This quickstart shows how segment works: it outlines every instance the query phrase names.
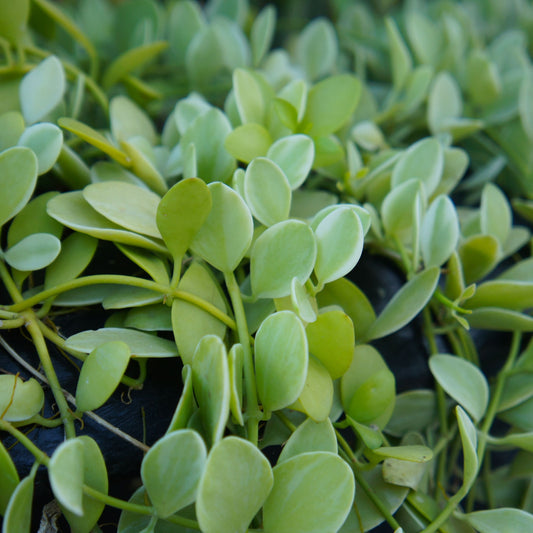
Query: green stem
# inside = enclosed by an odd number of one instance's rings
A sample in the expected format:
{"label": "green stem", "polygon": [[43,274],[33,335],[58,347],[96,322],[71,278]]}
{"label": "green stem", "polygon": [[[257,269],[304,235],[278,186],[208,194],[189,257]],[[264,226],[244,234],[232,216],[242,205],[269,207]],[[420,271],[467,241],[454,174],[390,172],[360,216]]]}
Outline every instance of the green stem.
{"label": "green stem", "polygon": [[248,440],[257,446],[258,441],[258,429],[262,414],[258,404],[254,365],[245,313],[240,291],[233,272],[224,273],[226,284],[233,308],[235,316],[239,340],[243,348],[244,356],[244,363],[243,361],[246,398],[246,419],[248,434]]}
{"label": "green stem", "polygon": [[49,462],[49,457],[43,452],[22,432],[16,428],[10,423],[0,418],[0,430],[8,433],[18,440],[35,458],[38,463],[48,466]]}
{"label": "green stem", "polygon": [[120,275],[108,275],[104,274],[81,277],[59,285],[36,294],[24,300],[20,299],[14,304],[7,309],[12,312],[18,312],[32,307],[43,301],[67,291],[78,288],[98,284],[108,284],[125,285],[149,289],[159,293],[186,301],[201,308],[219,320],[232,329],[236,329],[235,321],[225,313],[209,302],[191,293],[179,290],[175,290],[171,291],[168,285],[164,285],[147,279],[130,276]]}
{"label": "green stem", "polygon": [[31,336],[43,368],[61,415],[61,419],[64,425],[67,438],[73,438],[76,436],[73,418],[62,390],[52,363],[45,339],[38,325],[38,321],[33,311],[28,310],[23,313],[26,319],[26,327]]}
{"label": "green stem", "polygon": [[[83,486],[83,492],[88,496],[93,499],[122,510],[129,512],[147,516],[152,516],[156,515],[156,511],[153,507],[131,503],[111,496],[103,493],[85,484]],[[186,527],[199,530],[200,528],[197,521],[189,519],[176,515],[172,515],[163,519],[166,521]]]}
{"label": "green stem", "polygon": [[435,298],[446,307],[459,313],[464,314],[471,314],[472,310],[461,307],[454,302],[448,298],[438,289],[433,293]]}
{"label": "green stem", "polygon": [[[487,443],[489,431],[492,425],[498,409],[506,378],[510,373],[519,353],[521,340],[522,336],[521,332],[514,332],[509,354],[506,362],[498,374],[491,400],[479,432],[477,449],[478,465],[478,472],[482,465]],[[468,493],[472,484],[463,483],[457,493],[450,497],[446,505],[432,523],[425,528],[421,533],[434,533],[447,521],[449,517]]]}
{"label": "green stem", "polygon": [[0,319],[0,329],[16,329],[22,327],[24,324],[25,319],[22,317],[18,317],[20,318],[14,319],[4,320]]}

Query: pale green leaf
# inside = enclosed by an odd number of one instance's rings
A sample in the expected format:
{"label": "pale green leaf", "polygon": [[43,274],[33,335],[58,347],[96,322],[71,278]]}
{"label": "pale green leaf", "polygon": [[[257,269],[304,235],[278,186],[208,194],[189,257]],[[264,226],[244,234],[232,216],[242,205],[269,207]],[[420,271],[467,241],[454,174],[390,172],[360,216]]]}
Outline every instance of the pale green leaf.
{"label": "pale green leaf", "polygon": [[533,515],[521,509],[509,508],[499,508],[469,513],[462,517],[480,533],[522,533],[533,529]]}
{"label": "pale green leaf", "polygon": [[15,465],[9,454],[2,443],[0,441],[0,517],[6,514],[7,506],[12,495],[20,481]]}
{"label": "pale green leaf", "polygon": [[314,159],[314,145],[312,139],[306,135],[297,134],[278,139],[268,150],[267,157],[279,166],[283,171],[292,189],[296,189],[302,185],[307,177],[312,167]]}
{"label": "pale green leaf", "polygon": [[255,18],[250,31],[250,40],[253,64],[257,68],[270,48],[274,35],[276,20],[276,11],[274,5],[267,5],[259,12]]}
{"label": "pale green leaf", "polygon": [[44,404],[44,393],[40,384],[33,377],[24,382],[20,377],[10,374],[2,374],[0,377],[0,413],[3,419],[9,422],[19,422],[30,418],[40,412]]}
{"label": "pale green leaf", "polygon": [[388,17],[385,21],[391,60],[393,86],[395,91],[400,91],[404,86],[413,68],[411,55],[393,19]]}
{"label": "pale green leaf", "polygon": [[21,271],[32,271],[41,269],[51,264],[59,254],[61,249],[61,243],[58,238],[53,235],[46,233],[35,233],[24,238],[16,244],[7,250],[4,254],[5,261],[14,268]]}
{"label": "pale green leaf", "polygon": [[227,135],[224,144],[227,151],[234,157],[240,161],[248,163],[257,157],[266,156],[272,143],[272,137],[266,128],[260,124],[249,122],[238,127]]}
{"label": "pale green leaf", "polygon": [[38,174],[41,175],[49,171],[58,159],[63,143],[63,136],[62,132],[56,125],[49,123],[39,123],[28,127],[22,134],[18,140],[18,145],[27,147],[31,149],[37,157],[38,165]]}

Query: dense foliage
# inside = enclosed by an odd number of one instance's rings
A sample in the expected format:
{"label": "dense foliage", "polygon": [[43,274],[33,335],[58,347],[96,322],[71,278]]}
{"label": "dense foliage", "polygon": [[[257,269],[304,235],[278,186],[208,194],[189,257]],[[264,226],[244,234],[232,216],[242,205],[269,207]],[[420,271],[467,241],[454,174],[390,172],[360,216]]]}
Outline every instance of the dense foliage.
{"label": "dense foliage", "polygon": [[[105,505],[121,510],[118,532],[291,533],[364,533],[386,521],[394,532],[523,532],[533,530],[533,268],[531,228],[533,212],[533,8],[528,1],[403,2],[331,1],[327,17],[312,18],[299,1],[259,7],[246,0],[210,0],[204,7],[195,1],[112,0],[0,0],[0,321],[2,354],[15,360],[21,374],[0,374],[0,432],[34,454],[34,466],[22,479],[8,449],[0,443],[0,511],[3,533],[29,533],[35,475],[43,464],[62,513],[75,533],[96,532]],[[113,496],[101,443],[85,433],[81,421],[106,404],[119,389],[140,389],[149,377],[148,359],[180,358],[183,373],[174,380],[180,395],[167,430],[148,446],[110,425],[109,430],[145,452],[140,469],[142,484],[126,502]],[[397,394],[396,378],[374,343],[410,324],[422,329],[434,389],[413,389]],[[346,277],[366,254],[382,255],[403,274],[404,283],[378,314],[362,289]],[[476,330],[500,331],[510,344],[487,371],[477,350]],[[87,330],[81,317],[77,332],[64,339],[55,322],[92,306],[102,309],[102,327]],[[24,430],[32,426],[63,427],[65,438],[49,457]],[[5,340],[17,330],[30,337],[40,364],[34,365]],[[77,386],[69,392],[57,376],[58,357],[72,358]],[[512,450],[503,466],[492,467],[492,452]],[[58,416],[44,417],[43,405],[56,404]],[[118,274],[113,267],[119,255],[127,266]],[[263,452],[278,445],[277,455]]]}

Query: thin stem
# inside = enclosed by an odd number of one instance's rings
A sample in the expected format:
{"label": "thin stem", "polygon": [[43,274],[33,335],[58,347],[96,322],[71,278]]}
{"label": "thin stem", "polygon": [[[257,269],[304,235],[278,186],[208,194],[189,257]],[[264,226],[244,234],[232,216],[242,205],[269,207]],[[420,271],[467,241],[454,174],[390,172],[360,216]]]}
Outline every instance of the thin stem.
{"label": "thin stem", "polygon": [[132,276],[118,275],[105,275],[100,275],[84,276],[56,286],[36,294],[24,300],[20,299],[14,304],[7,309],[12,312],[19,312],[34,306],[41,302],[67,291],[78,288],[98,284],[108,284],[125,285],[149,289],[162,294],[189,302],[201,308],[219,320],[232,329],[236,329],[235,321],[229,316],[211,303],[191,293],[179,290],[170,290],[169,286],[157,283],[158,282]]}
{"label": "thin stem", "polygon": [[43,452],[22,432],[16,428],[10,423],[0,418],[0,430],[8,433],[18,440],[35,458],[38,463],[48,466],[49,462],[49,457]]}
{"label": "thin stem", "polygon": [[43,335],[38,325],[38,320],[32,310],[28,310],[23,313],[26,318],[26,327],[31,336],[50,386],[61,415],[62,420],[64,425],[67,438],[73,438],[76,436],[74,422],[65,397],[63,393],[50,357],[47,345]]}
{"label": "thin stem", "polygon": [[253,358],[249,338],[249,333],[243,304],[239,287],[237,283],[233,272],[229,272],[224,274],[226,285],[231,299],[236,321],[239,340],[243,348],[244,358],[243,362],[246,397],[246,405],[245,410],[248,435],[248,440],[256,446],[258,442],[258,429],[262,414],[258,404],[256,385],[256,381]]}

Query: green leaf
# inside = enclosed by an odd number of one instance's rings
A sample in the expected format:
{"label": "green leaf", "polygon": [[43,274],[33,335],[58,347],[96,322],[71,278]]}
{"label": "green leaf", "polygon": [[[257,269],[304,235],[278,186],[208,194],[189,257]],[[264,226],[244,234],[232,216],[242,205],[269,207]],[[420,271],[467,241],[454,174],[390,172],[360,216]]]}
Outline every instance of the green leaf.
{"label": "green leaf", "polygon": [[221,339],[214,335],[206,335],[199,342],[192,361],[192,373],[193,387],[200,410],[200,415],[207,437],[208,445],[214,445],[222,438],[230,410],[230,385],[229,370],[226,349]]}
{"label": "green leaf", "polygon": [[355,347],[353,359],[350,367],[341,379],[341,398],[346,414],[358,422],[366,425],[373,424],[384,427],[392,414],[395,398],[395,381],[394,376],[377,350],[369,345],[360,344]]}
{"label": "green leaf", "polygon": [[129,311],[128,311],[123,324],[124,327],[138,329],[145,331],[172,331],[171,310],[167,305],[157,303],[130,309]]}
{"label": "green leaf", "polygon": [[[356,495],[353,507],[339,533],[363,533],[371,530],[384,521],[383,516],[366,494],[362,487],[356,484]],[[389,511],[393,515],[404,501],[409,491],[408,488],[398,486],[385,482],[383,478],[383,474],[381,465],[361,473],[361,474],[366,483],[371,487],[374,493]]]}
{"label": "green leaf", "polygon": [[9,0],[3,0],[0,4],[0,36],[8,41],[11,45],[17,45],[22,44],[22,41],[26,34],[27,30],[27,25],[30,13],[30,0],[22,0],[18,2],[12,2]]}
{"label": "green leaf", "polygon": [[308,361],[308,365],[306,379],[301,393],[296,401],[289,406],[290,408],[304,413],[313,420],[317,422],[321,422],[327,419],[331,412],[333,406],[334,394],[334,385],[331,377],[325,366],[314,356],[310,355]]}
{"label": "green leaf", "polygon": [[0,375],[0,414],[5,421],[12,422],[16,422],[26,420],[39,413],[44,405],[44,393],[40,384],[33,378],[24,381],[17,376],[10,374]]}
{"label": "green leaf", "polygon": [[128,365],[131,355],[128,345],[120,341],[110,341],[100,345],[92,351],[84,361],[81,369],[76,391],[76,404],[79,410],[84,411],[94,410],[101,406],[108,400],[119,384]]}
{"label": "green leaf", "polygon": [[35,233],[24,238],[5,252],[4,257],[7,263],[14,268],[21,271],[33,271],[41,269],[47,266],[53,262],[59,254],[61,249],[61,243],[57,237],[47,233]]}
{"label": "green leaf", "polygon": [[123,284],[122,286],[116,287],[113,291],[106,295],[102,301],[102,305],[104,309],[122,309],[132,307],[137,307],[164,301],[164,296],[159,292],[144,288],[138,287],[131,287]]}
{"label": "green leaf", "polygon": [[240,161],[247,163],[251,162],[254,158],[266,156],[269,149],[272,143],[272,137],[265,127],[256,123],[251,122],[240,126],[228,134],[224,142],[225,149],[234,157]]}
{"label": "green leaf", "polygon": [[358,104],[361,92],[361,83],[355,76],[347,74],[341,74],[324,79],[313,86],[308,92],[305,113],[300,125],[300,131],[313,137],[325,137],[341,128],[349,119]]}
{"label": "green leaf", "polygon": [[467,316],[467,320],[471,327],[475,328],[499,331],[523,331],[528,332],[533,331],[533,317],[527,314],[497,307],[482,307],[473,310],[473,312]]}
{"label": "green leaf", "polygon": [[481,229],[484,234],[490,235],[496,238],[502,247],[505,244],[512,226],[512,214],[510,205],[502,191],[496,186],[489,183],[483,189],[481,200],[480,212],[481,222]]}
{"label": "green leaf", "polygon": [[450,122],[461,117],[463,108],[463,103],[459,87],[452,75],[445,71],[443,71],[436,75],[432,84],[429,95],[428,102],[427,117],[429,128],[432,134],[436,134],[443,131],[447,131]]}
{"label": "green leaf", "polygon": [[457,213],[454,205],[448,196],[440,195],[432,202],[423,219],[421,226],[420,243],[422,258],[426,267],[441,266],[447,261],[455,249],[459,239],[459,223]]}
{"label": "green leaf", "polygon": [[354,328],[353,323],[349,316],[340,310],[329,310],[325,312],[320,313],[315,321],[307,325],[306,332],[309,348],[309,352],[315,356],[327,369],[333,380],[341,377],[349,368],[353,358],[353,353],[355,342]]}
{"label": "green leaf", "polygon": [[143,459],[141,467],[141,477],[151,502],[160,517],[165,518],[185,507],[195,501],[199,482],[204,472],[207,455],[207,451],[204,443],[199,434],[189,429],[181,429],[170,433],[159,439],[150,449]]}
{"label": "green leaf", "polygon": [[184,365],[182,371],[182,382],[183,384],[180,399],[174,413],[168,428],[166,434],[182,429],[186,428],[189,421],[196,407],[196,403],[194,397],[192,383],[192,371],[190,365]]}
{"label": "green leaf", "polygon": [[168,33],[169,51],[177,66],[182,67],[185,65],[185,58],[188,47],[194,37],[205,25],[205,21],[204,14],[200,5],[192,1],[183,1],[172,4],[168,20]]}
{"label": "green leaf", "polygon": [[38,162],[36,157],[31,149],[24,147],[12,147],[0,153],[0,190],[10,192],[0,196],[0,226],[13,217],[24,207],[29,200],[34,190],[37,179],[37,172]]}
{"label": "green leaf", "polygon": [[413,68],[411,55],[393,19],[388,17],[385,22],[389,45],[391,60],[393,86],[395,91],[400,91],[404,86]]}
{"label": "green leaf", "polygon": [[533,281],[515,281],[504,279],[506,280],[498,280],[488,281],[477,286],[475,294],[464,303],[465,307],[473,309],[483,307],[497,307],[519,311],[522,311],[530,307],[533,300]]}
{"label": "green leaf", "polygon": [[290,210],[291,198],[291,189],[288,180],[284,173],[277,164],[266,158],[260,157],[253,160],[247,167],[244,180],[244,191],[245,199],[254,217],[260,222],[266,226],[271,226],[288,218]]}
{"label": "green leaf", "polygon": [[362,291],[352,282],[344,277],[331,283],[327,284],[321,292],[317,294],[317,300],[320,307],[325,307],[333,305],[340,306],[343,310],[351,319],[355,332],[357,338],[363,338],[368,327],[375,321],[376,317],[373,307]]}
{"label": "green leaf", "polygon": [[20,241],[36,232],[50,234],[60,239],[63,229],[62,225],[50,217],[47,213],[47,205],[48,201],[59,194],[56,190],[38,195],[27,204],[24,207],[12,221],[9,227],[7,235],[7,246],[12,247]]}
{"label": "green leaf", "polygon": [[179,264],[194,238],[206,220],[211,210],[212,205],[211,194],[205,183],[197,178],[189,178],[179,182],[170,189],[161,200],[157,208],[156,218],[157,226],[164,240],[167,247],[171,253],[175,264]]}
{"label": "green leaf", "polygon": [[410,117],[413,114],[420,108],[426,99],[428,94],[430,85],[434,75],[434,69],[427,65],[421,65],[414,69],[407,80],[405,91],[405,95],[401,102],[401,106],[396,116],[400,120]]}
{"label": "green leaf", "polygon": [[58,502],[74,515],[83,516],[83,494],[84,472],[84,443],[78,438],[65,441],[56,448],[50,460],[48,467],[48,475],[53,493]]}
{"label": "green leaf", "polygon": [[206,182],[217,181],[228,181],[232,175],[236,165],[234,157],[224,148],[224,142],[227,136],[232,130],[231,124],[225,114],[218,109],[212,108],[197,118],[184,134],[180,142],[182,149],[191,143],[195,145],[198,169],[198,176]]}
{"label": "green leaf", "polygon": [[424,463],[430,461],[433,457],[433,453],[431,449],[426,446],[420,445],[402,445],[398,446],[385,446],[372,450],[372,454],[376,455],[383,458],[391,458],[404,461],[419,463]]}
{"label": "green leaf", "polygon": [[31,529],[31,523],[32,513],[28,510],[31,510],[33,506],[34,482],[35,478],[36,468],[34,468],[29,475],[22,480],[16,487],[12,494],[7,506],[3,521],[2,528],[2,533],[30,533]]}
{"label": "green leaf", "polygon": [[318,451],[300,454],[274,467],[274,486],[264,506],[263,517],[265,533],[335,533],[344,522],[352,505],[355,491],[355,482],[349,466],[336,454]]}
{"label": "green leaf", "polygon": [[361,255],[363,249],[364,235],[363,228],[359,218],[350,207],[339,207],[326,216],[317,226],[315,232],[317,244],[317,257],[314,269],[317,279],[320,284],[328,283],[340,278],[349,273],[356,265]]}
{"label": "green leaf", "polygon": [[533,73],[530,68],[526,72],[521,82],[518,101],[518,105],[520,120],[523,128],[530,142],[533,140],[533,104],[532,106],[533,98]]}
{"label": "green leaf", "polygon": [[18,111],[9,111],[0,115],[0,152],[17,145],[18,141],[25,130],[25,125],[23,115]]}
{"label": "green leaf", "polygon": [[58,159],[63,143],[63,136],[62,132],[56,125],[49,123],[39,123],[28,127],[22,134],[18,140],[18,145],[27,147],[31,149],[37,157],[38,165],[38,175],[42,175],[50,170]]}
{"label": "green leaf", "polygon": [[533,529],[533,515],[521,509],[509,508],[499,508],[469,513],[461,517],[465,520],[480,533],[521,533]]}
{"label": "green leaf", "polygon": [[312,272],[315,262],[317,245],[313,231],[306,223],[295,220],[287,220],[270,227],[257,238],[251,250],[251,283],[253,295],[260,298],[275,298],[287,296],[291,293],[291,286],[293,278],[297,278],[300,283],[305,283]]}
{"label": "green leaf", "polygon": [[[307,375],[308,363],[307,341],[304,328],[298,317],[292,311],[281,311],[270,315],[264,320],[256,334],[254,347],[255,355],[256,377],[258,394],[265,410],[270,411],[281,409],[295,402],[302,392]],[[278,357],[280,353],[284,354],[283,358]]]}
{"label": "green leaf", "polygon": [[233,85],[235,96],[236,104],[241,120],[243,124],[252,123],[261,124],[265,124],[265,115],[267,106],[270,100],[273,96],[273,92],[268,84],[258,73],[239,68],[233,72]]}
{"label": "green leaf", "polygon": [[253,233],[253,222],[251,213],[242,198],[231,188],[220,182],[209,183],[212,200],[212,207],[204,223],[192,241],[191,248],[193,252],[222,272],[230,272],[234,270],[243,258],[251,244]]}
{"label": "green leaf", "polygon": [[245,533],[251,521],[262,506],[271,490],[273,483],[273,475],[269,462],[253,444],[241,438],[230,436],[217,443],[210,452],[202,479],[198,491],[198,497],[196,505],[196,511],[201,530],[207,533]]}
{"label": "green leaf", "polygon": [[100,239],[113,241],[129,245],[136,246],[165,254],[168,253],[166,247],[159,241],[150,238],[124,229],[98,213],[84,199],[82,191],[73,191],[56,196],[48,204],[48,211],[49,215],[71,229],[87,234]]}
{"label": "green leaf", "polygon": [[0,516],[4,516],[10,499],[20,481],[16,468],[9,454],[2,443],[0,441]]}
{"label": "green leaf", "polygon": [[477,441],[476,428],[464,410],[458,405],[455,410],[462,443],[463,455],[463,487],[470,487],[475,480],[478,472]]}
{"label": "green leaf", "polygon": [[102,328],[97,330],[87,330],[71,336],[66,341],[67,347],[80,351],[84,353],[89,353],[102,344],[113,341],[121,341],[127,344],[133,357],[170,357],[177,356],[177,351],[175,343],[148,333],[122,328]]}
{"label": "green leaf", "polygon": [[258,67],[269,49],[273,40],[276,22],[276,8],[272,5],[267,5],[258,13],[253,22],[250,32],[250,41],[252,54],[252,58],[254,67]]}
{"label": "green leaf", "polygon": [[488,53],[482,50],[475,49],[470,52],[467,62],[467,91],[471,101],[476,105],[484,107],[495,101],[502,94],[502,84],[499,71],[495,63],[491,61]]}
{"label": "green leaf", "polygon": [[443,150],[439,141],[434,138],[426,138],[418,141],[410,146],[400,157],[394,167],[391,179],[391,186],[395,187],[414,178],[420,180],[424,185],[424,189],[427,198],[432,195],[439,183],[443,172],[444,160]]}
{"label": "green leaf", "polygon": [[66,88],[65,73],[60,60],[53,55],[48,57],[27,73],[22,79],[19,89],[19,94],[22,113],[27,124],[32,124],[41,120],[58,105],[61,101]]}
{"label": "green leaf", "polygon": [[[106,495],[108,492],[108,483],[107,472],[104,458],[97,444],[91,437],[85,436],[81,436],[75,439],[83,444],[83,483],[88,486]],[[96,525],[99,518],[103,511],[105,504],[84,494],[82,500],[82,515],[80,516],[63,507],[62,510],[70,525],[73,533],[90,533]]]}
{"label": "green leaf", "polygon": [[[223,339],[227,328],[222,322],[200,307],[181,299],[174,299],[172,306],[172,326],[179,354],[184,364],[190,364],[199,341],[206,335],[215,335]],[[180,280],[178,289],[204,299],[222,311],[226,313],[226,304],[220,287],[209,270],[201,262],[193,262]]]}
{"label": "green leaf", "polygon": [[337,441],[334,427],[329,419],[317,423],[308,417],[294,432],[284,446],[276,464],[280,464],[285,461],[300,454],[308,452],[324,451],[337,454]]}
{"label": "green leaf", "polygon": [[107,68],[103,74],[102,79],[102,86],[106,91],[126,76],[135,70],[141,68],[154,59],[169,46],[166,41],[157,41],[133,48],[127,51],[115,59]]}
{"label": "green leaf", "polygon": [[302,185],[307,177],[312,167],[314,159],[314,145],[312,139],[306,135],[296,134],[278,139],[268,150],[267,157],[281,168],[285,175],[292,189],[296,189]]}
{"label": "green leaf", "polygon": [[458,249],[459,256],[462,266],[465,283],[468,285],[481,279],[495,267],[499,259],[500,246],[498,241],[494,236],[488,235],[473,235],[461,243]]}
{"label": "green leaf", "polygon": [[[435,392],[431,390],[419,389],[415,389],[399,394],[396,398],[394,412],[389,422],[386,427],[386,432],[396,437],[401,437],[411,431],[423,432],[427,428],[434,424],[437,417]],[[416,416],[412,415],[416,412]]]}
{"label": "green leaf", "polygon": [[416,178],[412,178],[392,189],[386,196],[381,206],[381,212],[383,225],[387,234],[398,237],[403,240],[410,240],[414,222],[414,205],[417,201],[417,196],[424,195],[422,182]]}
{"label": "green leaf", "polygon": [[131,166],[131,161],[129,155],[112,144],[104,135],[85,124],[79,121],[69,117],[63,117],[58,120],[59,126],[69,131],[106,154],[122,165],[127,167]]}
{"label": "green leaf", "polygon": [[153,280],[158,283],[166,285],[169,284],[168,263],[152,252],[141,248],[115,243],[118,249],[127,257],[151,276]]}
{"label": "green leaf", "polygon": [[420,11],[414,9],[407,12],[405,18],[407,33],[408,38],[416,57],[420,63],[437,66],[442,50],[443,41],[441,33],[441,29]]}
{"label": "green leaf", "polygon": [[244,425],[243,412],[243,376],[244,350],[241,344],[238,343],[233,345],[228,353],[228,362],[230,381],[230,409],[232,415],[239,425]]}
{"label": "green leaf", "polygon": [[116,96],[110,102],[109,109],[111,132],[114,138],[118,141],[127,141],[133,137],[141,136],[150,142],[150,144],[155,145],[157,141],[157,134],[151,120],[146,112],[125,96]]}
{"label": "green leaf", "polygon": [[332,22],[326,18],[320,17],[312,20],[302,31],[298,37],[295,47],[295,58],[298,64],[302,66],[305,73],[309,80],[315,80],[323,77],[332,71],[337,59],[339,45],[336,32]]}
{"label": "green leaf", "polygon": [[436,288],[440,275],[440,271],[438,267],[431,267],[415,275],[397,292],[367,331],[365,337],[368,341],[386,336],[404,326],[412,320],[424,307],[432,296]]}

